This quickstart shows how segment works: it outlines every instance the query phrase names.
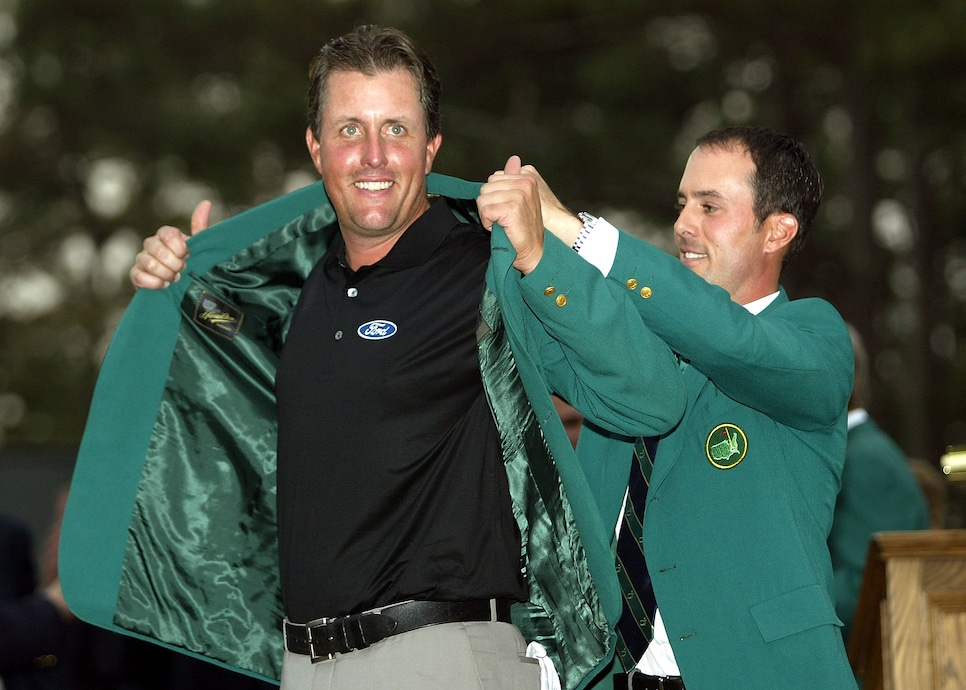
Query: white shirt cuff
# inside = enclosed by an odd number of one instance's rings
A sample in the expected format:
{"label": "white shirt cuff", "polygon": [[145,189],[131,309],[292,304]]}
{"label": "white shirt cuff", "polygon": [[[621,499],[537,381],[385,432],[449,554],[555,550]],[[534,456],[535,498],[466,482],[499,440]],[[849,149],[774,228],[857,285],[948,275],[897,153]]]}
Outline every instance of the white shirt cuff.
{"label": "white shirt cuff", "polygon": [[581,257],[594,266],[605,276],[609,274],[615,259],[620,231],[603,218],[599,218],[588,234],[577,252]]}

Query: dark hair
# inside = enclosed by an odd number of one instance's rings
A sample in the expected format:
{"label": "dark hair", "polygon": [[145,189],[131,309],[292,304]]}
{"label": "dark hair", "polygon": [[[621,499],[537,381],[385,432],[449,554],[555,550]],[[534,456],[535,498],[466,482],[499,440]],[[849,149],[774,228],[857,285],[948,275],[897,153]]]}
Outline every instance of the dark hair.
{"label": "dark hair", "polygon": [[359,72],[369,76],[401,69],[409,72],[413,77],[419,92],[420,103],[425,116],[427,137],[431,139],[440,132],[440,114],[439,110],[441,86],[435,67],[424,52],[406,35],[395,28],[364,25],[347,34],[330,40],[320,51],[310,65],[308,83],[308,124],[316,138],[320,137],[321,113],[326,104],[328,80],[330,73],[338,71]]}
{"label": "dark hair", "polygon": [[751,182],[754,193],[754,213],[760,226],[772,213],[781,212],[793,214],[798,221],[798,231],[784,257],[785,264],[801,249],[822,200],[822,181],[813,161],[803,145],[786,134],[766,127],[736,126],[711,131],[697,140],[697,147],[723,148],[738,147],[747,151],[755,164],[755,172]]}

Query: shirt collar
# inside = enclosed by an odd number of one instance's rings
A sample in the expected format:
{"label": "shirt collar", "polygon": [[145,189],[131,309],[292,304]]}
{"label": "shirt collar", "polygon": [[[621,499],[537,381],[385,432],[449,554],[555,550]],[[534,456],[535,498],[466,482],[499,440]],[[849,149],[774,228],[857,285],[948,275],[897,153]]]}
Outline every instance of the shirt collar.
{"label": "shirt collar", "polygon": [[857,408],[848,411],[847,422],[848,431],[868,420],[869,416],[867,410],[863,408]]}
{"label": "shirt collar", "polygon": [[755,315],[757,315],[773,302],[779,295],[780,291],[776,291],[776,292],[743,305],[748,311]]}
{"label": "shirt collar", "polygon": [[[402,233],[387,255],[373,265],[379,267],[396,269],[417,266],[425,262],[445,239],[451,229],[459,223],[442,197],[430,195],[430,207],[409,226]],[[339,263],[346,267],[345,246],[340,234],[339,240],[338,257]],[[360,267],[361,271],[369,267]]]}

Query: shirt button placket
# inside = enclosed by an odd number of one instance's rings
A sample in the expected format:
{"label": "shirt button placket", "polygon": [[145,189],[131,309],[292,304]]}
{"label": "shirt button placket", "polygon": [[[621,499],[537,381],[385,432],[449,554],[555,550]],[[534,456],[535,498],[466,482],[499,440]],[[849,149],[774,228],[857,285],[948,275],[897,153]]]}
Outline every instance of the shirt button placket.
{"label": "shirt button placket", "polygon": [[[351,299],[357,297],[359,290],[355,287],[350,287],[346,289],[346,296]],[[343,336],[343,330],[338,330],[335,334],[335,340],[341,340]]]}

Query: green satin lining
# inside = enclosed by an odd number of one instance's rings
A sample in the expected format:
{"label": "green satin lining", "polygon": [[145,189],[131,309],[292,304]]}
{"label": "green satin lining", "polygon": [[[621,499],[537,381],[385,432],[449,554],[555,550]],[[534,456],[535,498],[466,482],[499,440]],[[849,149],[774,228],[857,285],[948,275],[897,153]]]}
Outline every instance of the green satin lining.
{"label": "green satin lining", "polygon": [[[292,221],[202,276],[194,275],[182,302],[183,320],[145,464],[128,538],[115,621],[120,626],[270,678],[279,678],[282,656],[280,628],[283,612],[279,587],[276,524],[276,438],[274,382],[279,346],[289,325],[276,315],[291,315],[306,276],[324,252],[336,229],[332,210],[326,205]],[[214,336],[193,318],[203,290],[229,304],[242,314],[240,334],[233,338]]]}
{"label": "green satin lining", "polygon": [[563,688],[573,688],[608,655],[610,631],[587,562],[573,515],[555,463],[526,396],[494,293],[487,287],[481,303],[481,316],[487,327],[479,343],[479,350],[484,386],[501,438],[515,517],[521,532],[530,601],[512,607],[513,621],[521,630],[526,640],[540,642],[553,657]]}
{"label": "green satin lining", "polygon": [[[274,375],[279,350],[303,282],[336,233],[335,217],[327,203],[263,237],[249,248],[201,275],[194,275],[181,305],[184,317],[147,456],[128,535],[115,622],[119,626],[268,678],[279,679],[283,654],[280,627],[283,614],[277,574]],[[486,392],[501,436],[515,515],[523,540],[523,562],[531,601],[513,606],[513,617],[526,639],[541,642],[554,658],[564,688],[573,688],[608,655],[609,631],[560,477],[523,388],[494,293],[486,289],[480,311],[489,331],[480,339],[479,354]],[[192,318],[204,291],[243,313],[240,334],[233,338],[216,336]]]}

